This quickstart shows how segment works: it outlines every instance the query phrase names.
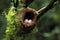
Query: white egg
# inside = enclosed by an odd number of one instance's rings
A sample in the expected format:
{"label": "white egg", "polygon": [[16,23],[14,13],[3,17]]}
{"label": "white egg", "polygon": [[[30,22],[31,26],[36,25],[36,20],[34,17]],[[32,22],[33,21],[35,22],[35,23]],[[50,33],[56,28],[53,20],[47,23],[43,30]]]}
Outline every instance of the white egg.
{"label": "white egg", "polygon": [[29,21],[28,19],[28,23],[31,23],[32,22],[31,18]]}
{"label": "white egg", "polygon": [[26,19],[25,18],[25,22],[28,22],[30,20]]}

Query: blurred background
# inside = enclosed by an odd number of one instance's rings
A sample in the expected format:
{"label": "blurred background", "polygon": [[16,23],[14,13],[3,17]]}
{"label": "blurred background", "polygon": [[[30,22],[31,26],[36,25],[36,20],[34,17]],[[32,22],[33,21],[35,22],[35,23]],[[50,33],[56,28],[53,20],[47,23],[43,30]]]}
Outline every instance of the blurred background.
{"label": "blurred background", "polygon": [[[45,13],[44,14],[44,15],[40,17],[38,21],[36,23],[34,30],[31,31],[34,31],[28,34],[26,34],[24,35],[23,33],[23,36],[17,36],[16,32],[17,33],[18,31],[17,30],[19,30],[19,27],[16,31],[15,25],[14,24],[15,20],[16,22],[19,21],[15,18],[16,12],[13,12],[13,6],[12,8],[13,4],[12,6],[12,0],[0,0],[0,40],[60,40],[60,1],[58,0],[57,3],[53,8],[49,10]],[[38,10],[45,6],[49,4],[52,0],[35,0],[28,6],[36,10]],[[19,4],[17,9],[21,9],[22,7],[20,1],[21,0],[19,0]],[[18,33],[18,35],[20,35],[20,33]],[[17,0],[15,0],[15,1],[16,1]],[[19,32],[20,32],[21,31],[19,31]]]}

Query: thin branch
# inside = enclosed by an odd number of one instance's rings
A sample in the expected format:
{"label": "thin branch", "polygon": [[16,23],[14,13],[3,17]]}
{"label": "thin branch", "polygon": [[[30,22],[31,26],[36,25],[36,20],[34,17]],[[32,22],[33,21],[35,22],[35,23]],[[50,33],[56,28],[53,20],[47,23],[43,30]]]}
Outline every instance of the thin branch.
{"label": "thin branch", "polygon": [[18,0],[12,0],[14,7],[17,8],[18,6]]}
{"label": "thin branch", "polygon": [[21,0],[21,3],[25,4],[22,6],[25,8],[26,8],[35,0]]}
{"label": "thin branch", "polygon": [[42,8],[37,11],[39,13],[37,17],[37,20],[45,13],[50,9],[53,8],[53,4],[58,0],[52,0],[48,5]]}
{"label": "thin branch", "polygon": [[42,8],[35,12],[39,13],[38,14],[38,16],[40,12],[41,15],[41,12],[48,6],[46,6]]}

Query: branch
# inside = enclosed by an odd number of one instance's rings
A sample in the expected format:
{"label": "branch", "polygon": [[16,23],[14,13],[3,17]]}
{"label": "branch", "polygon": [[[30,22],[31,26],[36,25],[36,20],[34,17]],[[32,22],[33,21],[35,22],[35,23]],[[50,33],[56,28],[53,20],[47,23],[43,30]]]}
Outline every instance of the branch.
{"label": "branch", "polygon": [[53,8],[54,3],[58,0],[52,0],[48,5],[38,10],[37,13],[39,13],[37,17],[37,20],[45,13],[50,9]]}
{"label": "branch", "polygon": [[18,6],[18,0],[12,0],[14,7],[17,8]]}
{"label": "branch", "polygon": [[26,8],[35,0],[21,0],[21,3],[25,4],[22,6],[25,8]]}

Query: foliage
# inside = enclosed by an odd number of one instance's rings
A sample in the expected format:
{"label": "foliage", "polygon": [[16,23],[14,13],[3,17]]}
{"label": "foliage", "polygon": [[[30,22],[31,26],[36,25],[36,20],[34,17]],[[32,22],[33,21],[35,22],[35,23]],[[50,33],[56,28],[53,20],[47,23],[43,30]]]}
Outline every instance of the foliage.
{"label": "foliage", "polygon": [[[8,24],[7,22],[6,33],[6,39],[3,40],[11,40],[9,39],[11,35],[14,35],[15,28],[16,29],[14,25],[14,21],[15,17],[14,18],[15,13],[12,9],[14,8],[12,6],[9,10],[8,15],[6,15],[7,20]],[[9,36],[8,37],[8,35],[9,35]]]}

